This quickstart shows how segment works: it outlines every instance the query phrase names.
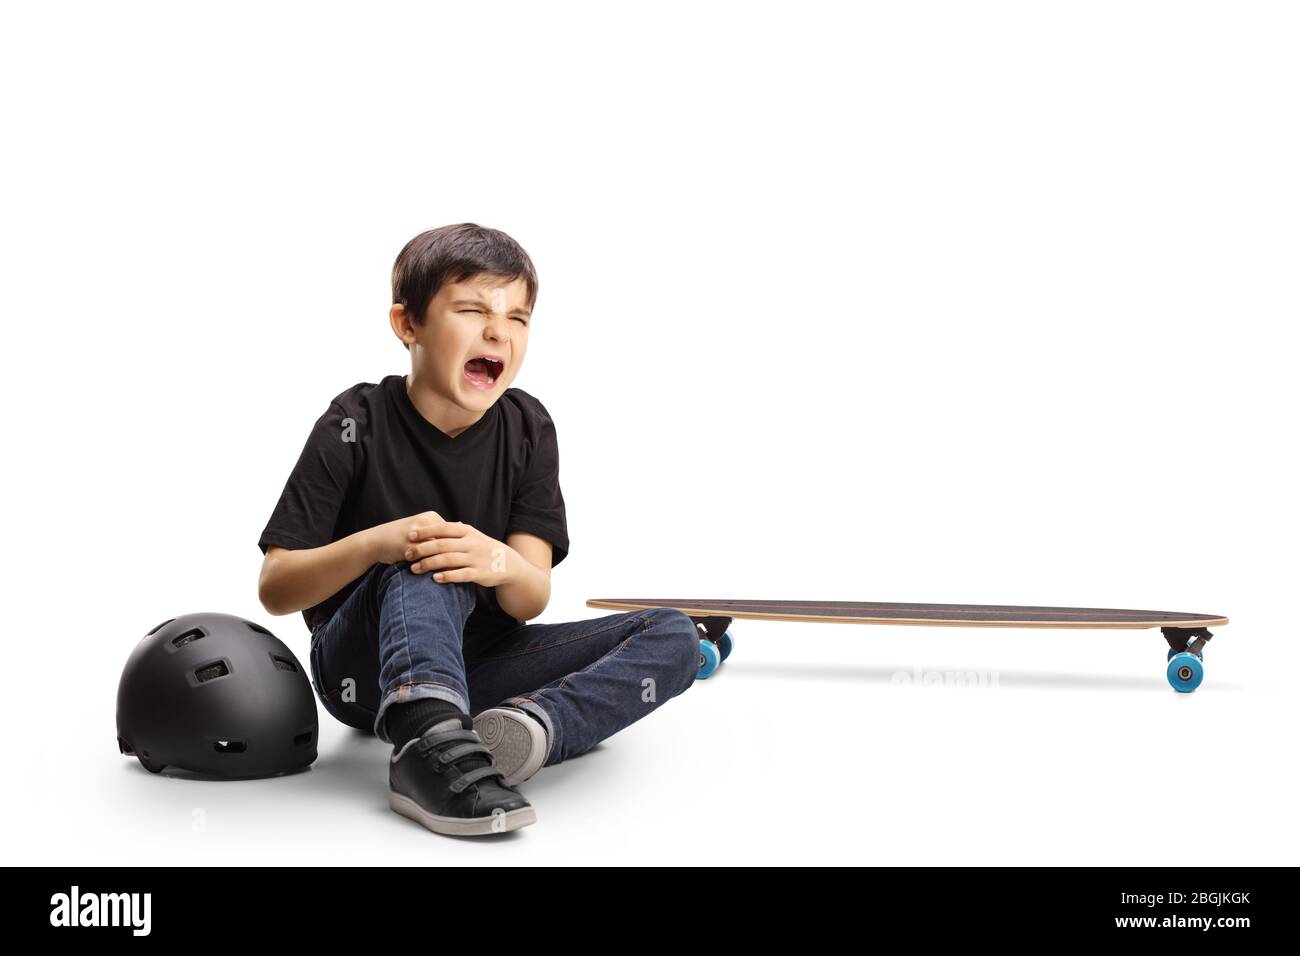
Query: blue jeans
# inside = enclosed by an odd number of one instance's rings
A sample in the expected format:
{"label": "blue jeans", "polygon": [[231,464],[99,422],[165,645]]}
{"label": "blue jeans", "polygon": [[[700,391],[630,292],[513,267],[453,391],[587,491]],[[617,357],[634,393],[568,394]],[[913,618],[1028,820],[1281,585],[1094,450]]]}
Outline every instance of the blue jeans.
{"label": "blue jeans", "polygon": [[557,624],[522,624],[470,646],[463,646],[463,629],[477,599],[474,584],[435,582],[430,574],[411,575],[409,562],[373,566],[339,609],[312,633],[310,656],[313,686],[327,711],[338,720],[391,742],[384,727],[384,713],[391,704],[429,697],[449,701],[471,716],[493,706],[513,706],[534,715],[546,728],[550,742],[545,766],[581,754],[690,687],[698,670],[699,636],[691,619],[680,611],[659,608]]}

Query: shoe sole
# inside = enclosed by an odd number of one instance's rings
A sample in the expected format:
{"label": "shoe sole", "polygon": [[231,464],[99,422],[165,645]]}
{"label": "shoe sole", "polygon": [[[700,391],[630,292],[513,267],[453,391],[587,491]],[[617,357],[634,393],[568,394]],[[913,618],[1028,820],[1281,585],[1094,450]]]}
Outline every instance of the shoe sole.
{"label": "shoe sole", "polygon": [[[505,775],[503,783],[508,786],[516,786],[531,778],[541,767],[545,758],[545,738],[538,739],[527,724],[520,720],[516,714],[502,709],[491,709],[478,715],[473,721],[474,730],[492,755],[494,763]],[[529,715],[528,720],[536,720]]]}
{"label": "shoe sole", "polygon": [[409,797],[390,789],[389,794],[390,809],[419,823],[435,833],[457,836],[470,836],[489,835],[513,831],[536,822],[535,810],[530,806],[495,813],[486,817],[467,818],[442,816],[430,813]]}

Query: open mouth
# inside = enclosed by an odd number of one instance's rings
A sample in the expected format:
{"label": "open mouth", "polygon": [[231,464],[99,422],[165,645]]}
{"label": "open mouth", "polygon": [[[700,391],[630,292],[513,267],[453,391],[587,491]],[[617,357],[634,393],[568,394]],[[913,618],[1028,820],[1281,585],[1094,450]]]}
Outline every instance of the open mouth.
{"label": "open mouth", "polygon": [[484,356],[480,356],[470,360],[464,365],[464,376],[474,388],[491,389],[504,370],[504,364],[496,359]]}

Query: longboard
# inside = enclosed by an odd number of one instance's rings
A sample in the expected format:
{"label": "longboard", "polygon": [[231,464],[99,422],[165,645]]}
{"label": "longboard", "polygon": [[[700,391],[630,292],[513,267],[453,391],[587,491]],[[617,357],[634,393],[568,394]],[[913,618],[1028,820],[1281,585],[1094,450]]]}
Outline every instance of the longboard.
{"label": "longboard", "polygon": [[1173,689],[1188,694],[1202,683],[1204,646],[1213,636],[1209,628],[1228,624],[1228,618],[1219,615],[1124,609],[860,602],[618,598],[588,599],[588,607],[628,611],[663,607],[677,609],[691,617],[700,632],[700,664],[696,679],[708,679],[730,654],[735,642],[728,630],[735,619],[746,619],[891,625],[1089,629],[1160,629],[1169,646],[1166,675]]}

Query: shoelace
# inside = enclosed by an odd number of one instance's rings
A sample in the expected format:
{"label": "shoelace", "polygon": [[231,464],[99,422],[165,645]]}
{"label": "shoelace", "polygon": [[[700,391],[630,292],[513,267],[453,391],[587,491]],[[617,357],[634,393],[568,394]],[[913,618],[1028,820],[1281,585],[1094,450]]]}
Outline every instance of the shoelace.
{"label": "shoelace", "polygon": [[[417,750],[423,758],[435,757],[439,765],[438,772],[466,757],[480,753],[487,761],[486,765],[465,771],[456,766],[459,776],[449,784],[453,793],[460,793],[469,786],[483,779],[494,776],[504,778],[504,772],[495,766],[491,754],[474,731],[465,729],[428,733],[417,743]],[[456,741],[461,741],[453,746],[444,746]]]}

